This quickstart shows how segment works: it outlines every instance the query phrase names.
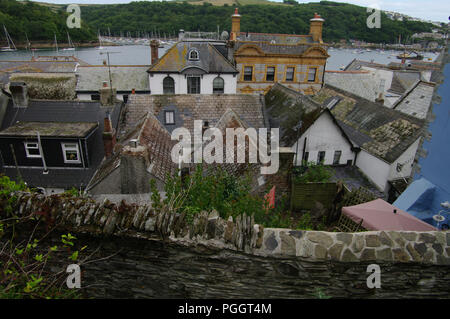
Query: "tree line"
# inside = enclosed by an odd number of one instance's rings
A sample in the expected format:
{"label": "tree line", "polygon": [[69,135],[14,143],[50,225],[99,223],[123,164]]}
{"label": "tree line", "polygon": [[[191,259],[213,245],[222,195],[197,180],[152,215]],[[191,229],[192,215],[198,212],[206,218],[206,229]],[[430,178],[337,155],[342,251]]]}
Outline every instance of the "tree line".
{"label": "tree line", "polygon": [[[327,1],[316,3],[300,4],[292,1],[286,1],[286,5],[239,5],[239,12],[242,16],[241,21],[241,31],[269,33],[309,34],[309,21],[316,11],[325,19],[323,37],[326,42],[353,39],[381,43],[395,43],[399,37],[406,39],[416,32],[430,32],[433,27],[430,23],[411,21],[393,21],[382,12],[381,17],[381,29],[368,29],[366,22],[368,14],[365,7]],[[181,28],[187,31],[231,31],[231,16],[235,10],[233,5],[214,6],[208,3],[201,5],[192,5],[186,2],[159,1],[141,1],[127,4],[81,6],[82,29],[69,29],[73,41],[90,41],[95,39],[98,29],[102,34],[123,35],[131,34],[132,36],[156,33],[176,35]],[[65,12],[66,6],[61,6],[57,10],[28,1],[0,0],[0,24],[5,24],[13,39],[23,40],[26,32],[30,40],[52,40],[56,32],[58,39],[65,40],[67,28],[65,22],[68,14]]]}

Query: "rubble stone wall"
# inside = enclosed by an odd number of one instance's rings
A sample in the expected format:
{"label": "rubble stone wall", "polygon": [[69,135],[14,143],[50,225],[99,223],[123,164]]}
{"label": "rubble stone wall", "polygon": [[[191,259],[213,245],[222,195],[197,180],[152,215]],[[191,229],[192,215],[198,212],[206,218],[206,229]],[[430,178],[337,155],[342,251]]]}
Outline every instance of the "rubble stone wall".
{"label": "rubble stone wall", "polygon": [[265,228],[254,223],[253,217],[244,215],[234,219],[224,220],[215,212],[202,212],[195,217],[192,222],[188,222],[183,214],[177,214],[167,211],[156,213],[151,206],[139,206],[122,203],[117,205],[105,200],[102,204],[87,198],[64,197],[60,195],[44,196],[39,194],[17,193],[14,208],[19,216],[27,216],[36,212],[44,212],[41,218],[51,218],[54,224],[73,232],[122,236],[127,237],[161,239],[187,246],[193,246],[200,244],[215,248],[235,250],[258,256],[280,258],[293,257],[308,261],[373,262],[417,263],[440,265],[450,265],[450,232],[434,231],[427,232],[393,231],[374,231],[355,233],[347,233]]}

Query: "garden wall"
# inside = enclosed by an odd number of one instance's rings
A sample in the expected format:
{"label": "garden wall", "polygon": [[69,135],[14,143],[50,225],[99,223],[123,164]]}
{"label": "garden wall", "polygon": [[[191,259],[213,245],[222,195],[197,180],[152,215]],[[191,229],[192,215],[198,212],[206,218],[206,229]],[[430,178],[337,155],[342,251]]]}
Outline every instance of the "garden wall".
{"label": "garden wall", "polygon": [[[450,297],[450,232],[399,232],[387,231],[356,233],[337,233],[266,228],[255,224],[249,215],[226,221],[215,212],[198,214],[190,225],[183,216],[169,212],[156,213],[148,206],[115,205],[109,202],[97,203],[89,199],[64,197],[57,195],[46,197],[36,194],[18,193],[14,208],[18,215],[27,216],[40,211],[40,218],[65,232],[70,231],[91,247],[102,245],[100,253],[104,256],[118,252],[114,257],[86,265],[83,281],[96,283],[88,294],[98,297],[178,297],[206,298],[211,297],[273,298],[277,297],[286,298],[314,297],[314,288],[321,287],[331,296],[342,297],[362,296],[385,297]],[[382,289],[368,289],[366,285],[366,266],[372,263],[379,264],[382,270]]]}

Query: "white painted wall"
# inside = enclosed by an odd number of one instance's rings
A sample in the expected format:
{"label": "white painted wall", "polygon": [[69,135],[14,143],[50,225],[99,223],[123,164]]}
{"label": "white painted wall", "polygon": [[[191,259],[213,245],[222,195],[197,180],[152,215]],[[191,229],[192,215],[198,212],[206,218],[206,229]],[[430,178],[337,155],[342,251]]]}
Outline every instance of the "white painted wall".
{"label": "white painted wall", "polygon": [[[411,175],[413,162],[420,143],[420,138],[418,138],[395,162],[391,164],[389,176],[389,180],[393,180],[404,177],[408,177]],[[397,163],[403,164],[401,171],[397,171]]]}
{"label": "white painted wall", "polygon": [[386,162],[370,154],[366,151],[362,149],[358,154],[356,162],[356,166],[361,169],[361,170],[381,191],[385,191],[387,188],[387,182],[389,177],[390,171],[390,165]]}
{"label": "white painted wall", "polygon": [[[92,101],[91,94],[89,94],[77,93],[77,99],[81,101]],[[116,97],[118,100],[123,101],[123,95],[125,94],[117,94]],[[128,94],[131,95],[131,94],[132,93]]]}
{"label": "white painted wall", "polygon": [[306,138],[306,145],[305,152],[309,152],[308,161],[317,161],[319,151],[325,151],[325,165],[332,165],[335,151],[340,150],[342,152],[339,164],[346,164],[348,160],[354,160],[355,154],[351,149],[351,145],[343,135],[339,128],[336,126],[331,117],[327,112],[324,112],[315,122],[300,138],[297,143],[294,143],[293,150],[298,152],[296,165],[301,165],[305,136]]}
{"label": "white painted wall", "polygon": [[[154,75],[149,77],[150,87],[151,94],[163,94],[163,80],[168,74],[152,74]],[[200,92],[202,94],[213,94],[213,80],[219,75],[215,74],[204,74],[202,78],[201,77]],[[224,80],[225,85],[224,88],[224,94],[236,94],[237,79],[238,75],[234,76],[231,74],[222,74],[220,75]],[[187,94],[187,78],[182,74],[169,74],[174,79],[175,83],[175,94]]]}

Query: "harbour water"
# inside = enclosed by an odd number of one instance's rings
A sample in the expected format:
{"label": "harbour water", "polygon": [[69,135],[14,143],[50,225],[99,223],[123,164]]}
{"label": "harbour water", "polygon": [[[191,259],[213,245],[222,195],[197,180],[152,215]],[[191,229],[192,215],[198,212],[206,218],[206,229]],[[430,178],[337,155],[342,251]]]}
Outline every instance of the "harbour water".
{"label": "harbour water", "polygon": [[[0,52],[0,61],[17,61],[30,60],[33,55],[38,56],[69,56],[73,55],[78,58],[92,65],[100,65],[107,61],[107,53],[108,51],[111,65],[150,65],[150,47],[142,45],[128,45],[126,46],[110,46],[100,50],[96,48],[78,48],[74,51],[65,51],[61,50],[57,52],[53,49],[32,51],[20,50],[13,52]],[[330,56],[327,61],[326,70],[339,70],[343,68],[355,58],[361,60],[378,63],[385,64],[392,62],[401,62],[396,56],[402,51],[359,50],[355,49],[344,49],[330,48],[328,52]],[[428,52],[424,54],[424,61],[433,62],[438,54]],[[169,47],[159,48],[159,56],[163,55]]]}

